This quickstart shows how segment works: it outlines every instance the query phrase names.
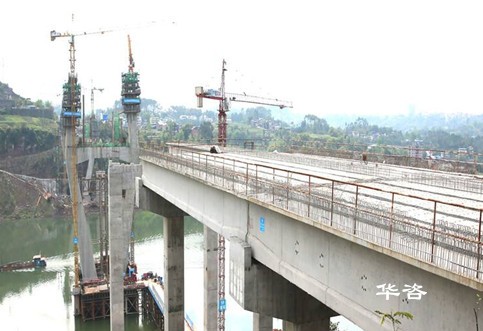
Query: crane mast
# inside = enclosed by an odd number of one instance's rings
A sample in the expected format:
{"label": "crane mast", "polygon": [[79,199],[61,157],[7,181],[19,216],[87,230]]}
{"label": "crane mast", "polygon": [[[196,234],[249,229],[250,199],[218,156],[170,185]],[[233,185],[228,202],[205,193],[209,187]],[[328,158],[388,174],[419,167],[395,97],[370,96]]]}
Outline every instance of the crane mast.
{"label": "crane mast", "polygon": [[102,93],[104,90],[104,88],[91,87],[91,113],[89,119],[89,126],[87,132],[88,136],[91,140],[92,141],[96,138],[98,138],[98,129],[97,122],[95,121],[95,117],[94,96],[94,91],[98,91]]}
{"label": "crane mast", "polygon": [[221,98],[219,101],[218,125],[218,142],[220,146],[226,146],[227,133],[226,131],[227,127],[226,112],[229,110],[225,95],[225,72],[227,69],[225,68],[226,62],[223,58],[222,69],[220,90],[221,94]]}
{"label": "crane mast", "polygon": [[128,46],[129,58],[129,62],[128,69],[130,73],[132,73],[134,69],[134,65],[135,66],[132,54],[131,42],[130,35],[128,35]]}
{"label": "crane mast", "polygon": [[104,88],[91,87],[91,116],[93,116],[95,111],[94,106],[94,91],[104,92]]}

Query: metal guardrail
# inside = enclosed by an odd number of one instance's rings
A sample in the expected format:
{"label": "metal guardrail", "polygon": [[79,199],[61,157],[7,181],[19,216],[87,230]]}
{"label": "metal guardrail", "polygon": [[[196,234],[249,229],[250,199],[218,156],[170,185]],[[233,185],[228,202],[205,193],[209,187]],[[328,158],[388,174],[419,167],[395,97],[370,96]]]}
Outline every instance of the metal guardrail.
{"label": "metal guardrail", "polygon": [[[337,180],[290,170],[288,167],[274,167],[247,161],[241,161],[228,155],[207,153],[179,148],[171,148],[169,152],[141,149],[141,155],[144,160],[197,179],[238,195],[253,198],[299,216],[304,217],[350,234],[380,246],[429,263],[458,274],[481,281],[483,269],[481,261],[482,255],[481,229],[483,208],[477,208],[399,192],[381,189],[364,184]],[[456,224],[464,220],[465,225]]]}

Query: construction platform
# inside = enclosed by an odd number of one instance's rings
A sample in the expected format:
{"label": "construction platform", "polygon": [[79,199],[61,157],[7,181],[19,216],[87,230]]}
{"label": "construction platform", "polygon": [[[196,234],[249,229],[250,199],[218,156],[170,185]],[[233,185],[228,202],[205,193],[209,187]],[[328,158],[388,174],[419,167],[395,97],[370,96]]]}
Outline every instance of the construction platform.
{"label": "construction platform", "polygon": [[[126,315],[135,314],[142,314],[152,320],[158,330],[164,330],[164,289],[163,284],[156,279],[150,279],[129,283],[124,286],[124,312]],[[81,287],[73,289],[74,303],[75,301],[74,315],[80,317],[84,321],[108,318],[110,315],[110,294],[108,284],[104,281],[95,281],[88,283],[84,283]],[[194,331],[194,324],[187,314],[185,316],[185,330]]]}
{"label": "construction platform", "polygon": [[[74,288],[73,293],[75,305],[74,312],[74,316],[80,316],[83,321],[93,320],[106,318],[110,316],[110,296],[109,287],[106,282],[94,282],[90,284],[85,284],[80,288]],[[142,282],[135,282],[137,283],[129,284],[124,286],[124,314],[142,314],[143,292],[147,286]]]}

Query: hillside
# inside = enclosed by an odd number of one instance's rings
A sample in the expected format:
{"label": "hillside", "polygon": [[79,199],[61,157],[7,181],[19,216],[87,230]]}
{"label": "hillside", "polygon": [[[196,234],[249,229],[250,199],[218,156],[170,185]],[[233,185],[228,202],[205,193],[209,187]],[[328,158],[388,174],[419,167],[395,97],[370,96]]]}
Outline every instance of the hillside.
{"label": "hillside", "polygon": [[14,93],[13,90],[7,84],[0,82],[0,109],[4,109],[13,107],[26,101],[27,100]]}
{"label": "hillside", "polygon": [[32,217],[53,216],[63,212],[65,208],[49,195],[40,187],[35,182],[23,179],[16,175],[0,170],[0,193],[2,197],[0,200],[0,221],[7,219]]}
{"label": "hillside", "polygon": [[0,82],[0,159],[4,159],[24,155],[29,155],[49,150],[58,144],[58,126],[52,108],[47,101],[45,104],[41,99],[33,103],[27,98],[22,97],[16,94],[7,84]]}
{"label": "hillside", "polygon": [[59,126],[57,122],[51,119],[17,115],[3,114],[0,110],[0,130],[15,129],[25,127],[27,127],[32,130],[37,130],[46,131],[56,135]]}

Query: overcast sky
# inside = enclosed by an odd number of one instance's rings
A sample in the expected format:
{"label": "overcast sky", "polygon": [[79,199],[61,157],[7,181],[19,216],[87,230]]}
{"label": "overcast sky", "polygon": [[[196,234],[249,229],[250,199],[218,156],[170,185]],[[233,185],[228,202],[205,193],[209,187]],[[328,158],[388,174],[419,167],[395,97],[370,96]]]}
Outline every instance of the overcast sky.
{"label": "overcast sky", "polygon": [[[77,73],[88,102],[92,85],[106,90],[95,95],[96,107],[111,107],[120,96],[121,73],[128,70],[127,32],[131,34],[134,60],[141,79],[142,97],[156,99],[162,106],[177,105],[196,107],[194,87],[218,88],[220,84],[221,64],[224,57],[227,62],[226,91],[265,97],[292,100],[296,112],[320,115],[338,113],[363,114],[389,114],[404,113],[412,109],[418,112],[456,112],[483,113],[483,1],[367,0],[274,1],[268,0],[219,1],[179,0],[173,1],[149,0],[128,1],[14,0],[3,4],[0,17],[0,81],[8,83],[20,96],[60,103],[61,85],[66,81],[69,68],[68,37],[50,41],[49,32],[88,32],[114,28],[116,32],[100,35],[81,36],[76,38]],[[216,102],[205,101],[205,110],[216,110]],[[91,109],[89,100],[85,110]]]}

